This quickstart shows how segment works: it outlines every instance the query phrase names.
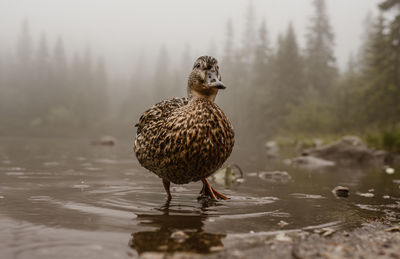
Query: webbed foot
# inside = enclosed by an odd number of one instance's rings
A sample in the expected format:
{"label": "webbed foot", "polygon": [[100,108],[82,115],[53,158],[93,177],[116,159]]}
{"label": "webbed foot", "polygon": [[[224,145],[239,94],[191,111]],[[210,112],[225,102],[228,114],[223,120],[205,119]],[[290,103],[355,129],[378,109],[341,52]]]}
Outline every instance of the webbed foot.
{"label": "webbed foot", "polygon": [[203,187],[200,193],[202,195],[207,196],[214,200],[221,199],[225,200],[230,199],[230,198],[217,191],[217,190],[212,187],[211,186],[209,182],[205,177],[203,180],[202,178],[203,186]]}

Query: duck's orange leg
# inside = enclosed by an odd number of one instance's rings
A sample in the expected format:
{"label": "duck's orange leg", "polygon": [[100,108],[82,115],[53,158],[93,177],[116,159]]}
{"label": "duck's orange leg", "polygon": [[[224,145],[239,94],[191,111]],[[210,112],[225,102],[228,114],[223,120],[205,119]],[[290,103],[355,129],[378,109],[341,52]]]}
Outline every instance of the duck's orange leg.
{"label": "duck's orange leg", "polygon": [[167,194],[167,197],[168,201],[172,199],[172,196],[170,192],[170,181],[168,181],[164,179],[163,180],[163,185],[165,190]]}
{"label": "duck's orange leg", "polygon": [[211,186],[209,182],[205,177],[203,180],[202,178],[203,186],[203,187],[200,193],[201,194],[209,197],[214,200],[217,200],[217,198],[226,200],[229,199],[228,197],[222,194],[216,190],[212,187]]}

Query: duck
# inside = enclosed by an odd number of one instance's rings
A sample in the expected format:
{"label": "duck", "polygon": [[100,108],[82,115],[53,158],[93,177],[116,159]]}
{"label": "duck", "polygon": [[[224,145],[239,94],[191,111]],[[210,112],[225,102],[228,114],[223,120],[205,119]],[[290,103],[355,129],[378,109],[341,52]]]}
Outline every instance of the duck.
{"label": "duck", "polygon": [[134,145],[134,151],[140,165],[160,177],[167,195],[167,200],[171,200],[170,183],[179,184],[186,184],[190,182],[202,181],[203,186],[200,192],[201,197],[207,197],[213,200],[221,199],[225,200],[229,198],[212,187],[207,178],[219,169],[231,154],[234,144],[234,131],[230,122],[222,110],[215,102],[218,91],[228,88],[221,80],[221,76],[217,59],[210,56],[201,56],[195,61],[187,82],[187,97],[166,99],[158,102],[140,116],[139,121],[136,125],[137,129]]}

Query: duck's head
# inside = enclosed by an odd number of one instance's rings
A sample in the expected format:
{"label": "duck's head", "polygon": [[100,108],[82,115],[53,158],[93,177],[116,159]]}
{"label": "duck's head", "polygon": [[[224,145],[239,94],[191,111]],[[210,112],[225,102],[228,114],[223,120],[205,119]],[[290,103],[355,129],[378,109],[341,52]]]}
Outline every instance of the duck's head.
{"label": "duck's head", "polygon": [[188,80],[188,85],[187,89],[189,98],[206,98],[212,101],[214,101],[219,89],[224,89],[227,87],[221,81],[221,76],[219,70],[218,61],[214,57],[208,56],[200,56],[195,62],[191,73]]}

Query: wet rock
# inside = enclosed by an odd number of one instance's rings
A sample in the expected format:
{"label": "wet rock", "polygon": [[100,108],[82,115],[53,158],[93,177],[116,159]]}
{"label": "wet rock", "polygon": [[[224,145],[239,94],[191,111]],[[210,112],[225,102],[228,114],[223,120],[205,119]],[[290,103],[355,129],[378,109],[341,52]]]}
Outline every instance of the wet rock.
{"label": "wet rock", "polygon": [[283,171],[273,171],[269,172],[260,172],[258,173],[258,177],[267,182],[271,183],[275,183],[284,184],[290,181],[292,178],[287,172]]}
{"label": "wet rock", "polygon": [[277,158],[279,155],[279,148],[278,144],[274,141],[269,141],[265,143],[266,153],[268,158]]}
{"label": "wet rock", "polygon": [[363,197],[371,198],[375,196],[374,194],[369,192],[365,193],[357,192],[356,194]]}
{"label": "wet rock", "polygon": [[323,143],[324,142],[320,139],[316,138],[317,139],[313,139],[313,143],[315,147],[321,147]]}
{"label": "wet rock", "polygon": [[274,238],[278,241],[285,242],[292,242],[292,238],[291,238],[284,233],[280,233]]}
{"label": "wet rock", "polygon": [[171,240],[172,238],[175,242],[179,243],[183,243],[186,239],[190,238],[189,237],[185,232],[181,231],[176,231],[171,234]]}
{"label": "wet rock", "polygon": [[55,161],[50,161],[52,162],[44,162],[43,165],[47,167],[51,167],[60,165],[60,163]]}
{"label": "wet rock", "polygon": [[[243,183],[244,181],[244,177],[243,172],[240,167],[236,164],[231,164],[233,165],[228,165],[228,166],[219,170],[211,176],[211,179],[218,184],[228,186],[230,186],[235,183]],[[238,170],[233,170],[233,168],[235,168]]]}
{"label": "wet rock", "polygon": [[326,198],[321,195],[312,194],[296,193],[292,193],[291,195],[296,198],[303,199],[324,199]]}
{"label": "wet rock", "polygon": [[213,252],[217,252],[225,250],[224,249],[224,247],[222,246],[211,246],[209,251],[212,253]]}
{"label": "wet rock", "polygon": [[349,188],[347,187],[340,186],[336,186],[332,191],[333,194],[337,197],[348,197],[349,195]]}
{"label": "wet rock", "polygon": [[387,160],[388,154],[386,151],[369,149],[362,141],[359,137],[355,136],[344,136],[339,140],[331,144],[315,148],[308,149],[303,151],[303,156],[312,156],[333,161],[343,164],[361,163],[365,163],[382,164]]}
{"label": "wet rock", "polygon": [[284,227],[289,224],[288,222],[281,220],[278,224],[281,228]]}
{"label": "wet rock", "polygon": [[112,146],[116,145],[117,141],[113,136],[102,136],[100,139],[92,141],[91,143],[94,145]]}
{"label": "wet rock", "polygon": [[383,168],[385,173],[388,174],[394,174],[395,172],[394,168],[392,168],[388,166],[384,166]]}
{"label": "wet rock", "polygon": [[143,253],[140,257],[142,259],[161,259],[165,258],[164,254],[163,253],[151,252],[145,252],[147,253]]}
{"label": "wet rock", "polygon": [[400,226],[392,226],[394,227],[386,228],[385,231],[390,232],[400,232]]}
{"label": "wet rock", "polygon": [[301,157],[297,157],[290,160],[289,164],[296,166],[308,168],[315,168],[328,167],[335,166],[336,163],[332,161],[330,161],[312,156],[299,156]]}
{"label": "wet rock", "polygon": [[308,148],[314,148],[322,146],[323,142],[321,139],[315,138],[311,140],[312,141],[308,140],[300,141],[296,143],[296,148],[295,148],[297,151],[302,150]]}
{"label": "wet rock", "polygon": [[336,231],[335,229],[327,227],[328,228],[322,228],[322,232],[320,234],[325,237],[330,236]]}
{"label": "wet rock", "polygon": [[399,258],[400,250],[400,236],[398,230],[398,225],[392,226],[383,224],[377,221],[364,224],[360,227],[348,232],[329,227],[321,229],[315,233],[309,233],[302,231],[297,231],[289,233],[280,233],[272,237],[269,235],[264,236],[256,235],[252,236],[240,237],[226,241],[226,245],[223,251],[213,254],[203,255],[206,259],[229,258],[311,258],[309,259],[329,258]]}

